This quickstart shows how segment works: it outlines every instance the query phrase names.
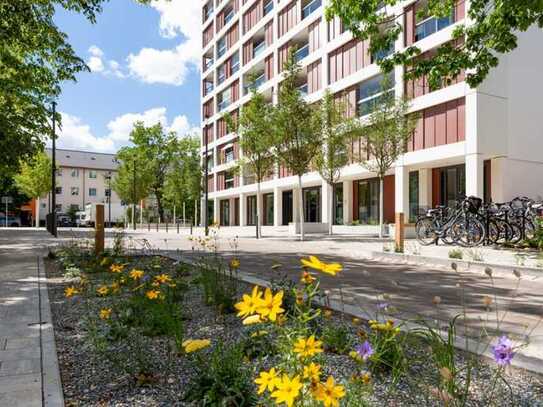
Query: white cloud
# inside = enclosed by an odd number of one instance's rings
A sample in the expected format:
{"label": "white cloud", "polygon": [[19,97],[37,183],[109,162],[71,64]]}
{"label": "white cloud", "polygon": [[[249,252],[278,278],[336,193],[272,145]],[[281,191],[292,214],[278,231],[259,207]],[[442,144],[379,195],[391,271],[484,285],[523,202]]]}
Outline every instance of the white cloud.
{"label": "white cloud", "polygon": [[166,131],[174,131],[181,137],[191,133],[197,133],[199,129],[191,124],[185,115],[179,115],[175,117],[170,124],[167,117],[167,109],[164,107],[158,107],[147,110],[142,113],[129,113],[116,117],[107,124],[108,134],[102,138],[94,135],[89,125],[84,123],[79,117],[62,112],[62,127],[59,131],[58,146],[60,148],[102,152],[116,152],[119,148],[130,144],[129,140],[129,136],[135,122],[139,121],[143,122],[146,126],[150,126],[161,123]]}
{"label": "white cloud", "polygon": [[86,62],[90,69],[94,73],[98,73],[102,74],[106,76],[114,76],[120,78],[125,78],[126,74],[123,73],[119,63],[115,60],[111,60],[105,61],[104,58],[105,54],[100,48],[93,44],[88,51],[90,55],[89,59]]}
{"label": "white cloud", "polygon": [[160,32],[163,37],[169,38],[182,37],[182,42],[174,48],[168,49],[143,48],[135,54],[128,55],[128,65],[131,75],[146,83],[159,83],[179,86],[183,84],[191,67],[198,69],[201,50],[201,5],[199,1],[175,0],[155,0],[150,4],[160,15]]}

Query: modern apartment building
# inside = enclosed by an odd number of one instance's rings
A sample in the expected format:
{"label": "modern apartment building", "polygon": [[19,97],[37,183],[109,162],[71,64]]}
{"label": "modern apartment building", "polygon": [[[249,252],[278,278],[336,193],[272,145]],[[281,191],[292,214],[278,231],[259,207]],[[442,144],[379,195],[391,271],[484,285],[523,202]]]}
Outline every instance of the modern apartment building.
{"label": "modern apartment building", "polygon": [[[367,42],[354,39],[338,20],[327,22],[324,15],[327,0],[206,0],[202,2],[203,36],[202,67],[202,158],[209,168],[208,186],[212,219],[225,226],[253,225],[256,218],[256,186],[250,174],[238,174],[232,170],[241,155],[238,136],[228,131],[222,115],[227,112],[236,116],[250,98],[249,87],[254,85],[272,103],[276,103],[283,64],[290,49],[296,47],[296,58],[304,70],[299,80],[300,90],[309,102],[319,101],[326,88],[339,95],[343,93],[360,118],[367,114],[374,99],[379,96],[382,75],[375,61],[387,55],[369,55]],[[543,31],[535,28],[519,35],[518,49],[500,57],[500,64],[477,89],[469,88],[461,74],[451,85],[431,91],[425,78],[414,81],[403,81],[404,67],[397,67],[391,76],[390,91],[399,96],[405,95],[411,100],[411,111],[419,113],[418,125],[406,152],[384,180],[384,217],[387,222],[411,222],[421,207],[452,203],[461,195],[475,195],[499,202],[521,195],[536,197],[543,195],[543,104],[540,99],[543,94]],[[353,162],[343,169],[340,183],[330,189],[315,172],[303,176],[303,202],[306,222],[317,224],[332,222],[336,224],[375,223],[379,217],[379,185],[375,175]],[[430,58],[440,44],[451,41],[451,33],[457,24],[466,23],[470,0],[459,0],[451,17],[419,19],[417,11],[424,3],[420,1],[403,1],[396,9],[387,11],[396,15],[405,32],[395,45],[397,51],[414,44],[423,50],[421,58]],[[295,222],[297,217],[297,179],[284,168],[278,167],[274,175],[262,184],[263,224],[279,226]],[[333,193],[334,216],[330,220],[327,208],[329,195]],[[351,147],[354,152],[362,147],[356,141]]]}
{"label": "modern apartment building", "polygon": [[[71,209],[84,210],[87,203],[107,203],[110,193],[110,181],[115,175],[119,163],[114,154],[110,154],[58,149],[56,149],[56,161],[59,168],[57,172],[56,207],[58,213],[67,213]],[[40,219],[45,221],[45,215],[49,212],[50,194],[40,202]],[[111,203],[120,203],[120,199],[115,192],[111,190]],[[51,150],[47,148],[47,154],[51,156]]]}

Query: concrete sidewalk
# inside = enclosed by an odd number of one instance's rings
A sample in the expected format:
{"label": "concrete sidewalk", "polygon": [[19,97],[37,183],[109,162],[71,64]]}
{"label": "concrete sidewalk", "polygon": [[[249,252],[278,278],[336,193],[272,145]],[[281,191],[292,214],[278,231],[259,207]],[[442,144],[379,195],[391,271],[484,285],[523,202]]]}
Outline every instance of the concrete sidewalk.
{"label": "concrete sidewalk", "polygon": [[19,406],[29,407],[36,406],[48,406],[55,407],[64,405],[57,358],[43,263],[40,256],[45,254],[43,247],[54,240],[46,232],[33,230],[0,230],[0,406],[12,407]]}

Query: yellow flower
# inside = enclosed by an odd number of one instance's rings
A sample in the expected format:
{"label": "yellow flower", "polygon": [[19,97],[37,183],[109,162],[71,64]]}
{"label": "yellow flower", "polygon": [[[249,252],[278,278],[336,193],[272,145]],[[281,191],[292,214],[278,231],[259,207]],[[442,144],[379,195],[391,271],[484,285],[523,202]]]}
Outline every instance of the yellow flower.
{"label": "yellow flower", "polygon": [[358,318],[354,317],[353,320],[353,325],[360,325],[360,318]]}
{"label": "yellow flower", "polygon": [[263,299],[259,300],[256,311],[262,318],[266,318],[275,323],[277,316],[285,311],[283,308],[281,308],[283,296],[284,294],[282,290],[275,295],[273,295],[270,288],[266,288],[265,294]]}
{"label": "yellow flower", "polygon": [[259,330],[261,331],[254,332],[250,335],[252,339],[253,338],[254,338],[262,336],[268,335],[268,331],[264,330]]}
{"label": "yellow flower", "polygon": [[384,323],[379,323],[378,321],[374,320],[370,320],[369,323],[371,329],[375,331],[382,332],[391,332],[395,335],[399,333],[400,332],[400,328],[396,327],[395,329],[394,325],[394,321],[390,320],[388,320]]}
{"label": "yellow flower", "polygon": [[132,270],[129,274],[130,278],[131,278],[134,280],[138,280],[142,278],[144,274],[144,272],[143,270],[133,269]]}
{"label": "yellow flower", "polygon": [[112,283],[110,287],[112,292],[115,293],[119,292],[120,288],[120,287],[119,283],[115,282],[113,283]]}
{"label": "yellow flower", "polygon": [[364,373],[361,377],[362,382],[367,385],[367,384],[371,383],[371,377],[369,373]]}
{"label": "yellow flower", "polygon": [[296,304],[301,306],[302,305],[304,301],[304,297],[303,293],[298,290],[296,290]]}
{"label": "yellow flower", "polygon": [[289,407],[293,406],[295,399],[300,395],[300,389],[304,386],[300,381],[300,377],[296,376],[291,380],[287,375],[283,375],[283,376],[280,382],[276,384],[277,390],[273,392],[271,396],[276,399],[276,404],[285,403]]}
{"label": "yellow flower", "polygon": [[110,318],[112,312],[111,308],[104,308],[100,310],[100,315],[99,313],[100,319],[105,320]]}
{"label": "yellow flower", "polygon": [[184,348],[185,353],[192,353],[207,347],[210,346],[211,342],[209,339],[188,339],[190,340],[185,340],[182,344],[183,349]]}
{"label": "yellow flower", "polygon": [[146,292],[146,297],[151,300],[155,300],[155,299],[159,298],[160,294],[160,291],[158,290],[151,290]]}
{"label": "yellow flower", "polygon": [[113,273],[121,273],[123,271],[124,267],[124,265],[120,264],[112,264],[110,267],[110,271]]}
{"label": "yellow flower", "polygon": [[353,350],[354,351],[349,352],[349,356],[353,359],[358,362],[362,362],[363,360],[359,353]]}
{"label": "yellow flower", "polygon": [[339,272],[341,272],[343,268],[341,264],[337,263],[325,263],[321,261],[315,256],[309,256],[309,260],[305,259],[301,259],[302,265],[322,272],[334,276]]}
{"label": "yellow flower", "polygon": [[309,285],[313,283],[316,279],[316,278],[312,276],[309,272],[305,271],[302,273],[301,282],[304,284]]}
{"label": "yellow flower", "polygon": [[109,293],[109,289],[108,286],[102,285],[97,289],[97,293],[102,296],[104,296],[108,294]]}
{"label": "yellow flower", "polygon": [[304,367],[303,376],[305,379],[309,379],[313,382],[320,382],[321,366],[312,362],[310,365]]}
{"label": "yellow flower", "polygon": [[275,369],[276,368],[270,368],[269,372],[261,371],[259,377],[253,381],[259,386],[258,390],[258,394],[262,394],[266,389],[272,393],[276,387],[281,383],[281,380]]}
{"label": "yellow flower", "polygon": [[323,312],[324,317],[328,319],[332,317],[332,313],[333,314],[331,310],[327,309]]}
{"label": "yellow flower", "polygon": [[238,311],[238,317],[244,317],[249,316],[255,313],[260,300],[261,300],[262,294],[260,291],[258,286],[255,286],[252,291],[252,295],[244,294],[242,298],[242,301],[235,304],[235,307]]}
{"label": "yellow flower", "polygon": [[240,267],[240,263],[239,259],[232,259],[230,262],[230,267],[233,269],[238,269]]}
{"label": "yellow flower", "polygon": [[68,298],[72,297],[80,292],[79,291],[79,290],[72,286],[68,287],[66,287],[64,293],[65,291],[65,297]]}
{"label": "yellow flower", "polygon": [[165,274],[161,274],[154,277],[155,281],[161,284],[166,284],[171,282],[171,278],[169,275]]}
{"label": "yellow flower", "polygon": [[325,383],[319,383],[314,391],[314,395],[317,400],[323,402],[325,407],[339,407],[339,400],[345,396],[345,391],[344,387],[340,385],[336,385],[334,378],[330,376]]}
{"label": "yellow flower", "polygon": [[322,342],[315,339],[314,335],[311,335],[308,339],[303,338],[299,338],[297,342],[294,345],[293,351],[298,354],[299,357],[311,357],[319,353],[323,352],[322,346]]}
{"label": "yellow flower", "polygon": [[260,315],[251,315],[253,316],[246,317],[242,322],[243,325],[248,325],[257,324],[263,322],[260,317]]}

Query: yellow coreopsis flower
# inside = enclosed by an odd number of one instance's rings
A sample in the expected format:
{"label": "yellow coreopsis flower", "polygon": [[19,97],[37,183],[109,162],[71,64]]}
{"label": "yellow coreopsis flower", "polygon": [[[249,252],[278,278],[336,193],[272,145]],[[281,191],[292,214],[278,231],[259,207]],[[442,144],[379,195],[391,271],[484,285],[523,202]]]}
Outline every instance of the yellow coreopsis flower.
{"label": "yellow coreopsis flower", "polygon": [[303,338],[299,338],[297,342],[294,345],[293,351],[300,357],[311,357],[319,353],[323,353],[322,342],[315,339],[314,335],[311,335],[308,339]]}
{"label": "yellow coreopsis flower", "polygon": [[166,284],[171,282],[171,278],[169,275],[165,274],[161,274],[154,277],[155,281],[161,284]]}
{"label": "yellow coreopsis flower", "polygon": [[338,273],[342,271],[343,268],[341,264],[337,263],[325,263],[321,261],[315,256],[309,256],[309,260],[305,259],[301,259],[302,265],[322,272],[334,276]]}
{"label": "yellow coreopsis flower", "polygon": [[110,318],[112,311],[112,309],[110,308],[103,308],[102,310],[101,308],[99,315],[100,319],[105,320]]}
{"label": "yellow coreopsis flower", "polygon": [[238,311],[238,317],[244,317],[249,316],[255,313],[260,301],[262,296],[262,292],[260,291],[258,286],[255,286],[252,291],[251,295],[243,294],[242,301],[235,304],[235,307]]}
{"label": "yellow coreopsis flower", "polygon": [[259,386],[258,390],[258,394],[262,394],[266,389],[271,392],[275,391],[274,390],[281,381],[279,376],[275,369],[276,368],[272,368],[267,372],[260,372],[259,377],[253,381]]}
{"label": "yellow coreopsis flower", "polygon": [[274,295],[273,294],[270,288],[266,288],[265,294],[263,299],[259,300],[256,311],[263,318],[275,322],[278,315],[284,313],[285,309],[281,308],[284,292],[281,291]]}
{"label": "yellow coreopsis flower", "polygon": [[112,292],[112,293],[116,293],[120,291],[120,287],[119,283],[115,282],[113,282],[110,287]]}
{"label": "yellow coreopsis flower", "polygon": [[275,399],[277,404],[281,403],[285,403],[289,407],[291,407],[298,396],[303,385],[300,380],[300,376],[295,376],[294,378],[290,379],[287,375],[283,375],[281,380],[276,386],[277,390],[274,391],[271,396]]}
{"label": "yellow coreopsis flower", "polygon": [[257,324],[263,322],[261,319],[260,315],[251,315],[253,316],[246,317],[242,322],[243,325],[248,325]]}
{"label": "yellow coreopsis flower", "polygon": [[134,269],[133,268],[129,274],[130,278],[131,278],[134,280],[138,280],[142,278],[144,274],[144,271],[142,270]]}
{"label": "yellow coreopsis flower", "polygon": [[318,382],[320,381],[321,367],[321,366],[312,362],[310,365],[304,367],[303,373],[303,377],[306,379],[310,379],[313,383]]}
{"label": "yellow coreopsis flower", "polygon": [[319,383],[314,391],[314,395],[317,400],[323,402],[325,407],[339,407],[339,400],[344,397],[346,393],[344,386],[336,385],[334,378],[330,376],[325,383]]}
{"label": "yellow coreopsis flower", "polygon": [[232,259],[230,262],[230,267],[233,269],[238,269],[240,267],[240,263],[239,259]]}
{"label": "yellow coreopsis flower", "polygon": [[159,290],[150,290],[146,292],[146,297],[151,300],[155,300],[155,299],[159,298],[160,292]]}
{"label": "yellow coreopsis flower", "polygon": [[183,349],[184,348],[185,353],[192,353],[207,347],[210,346],[211,342],[209,339],[188,339],[190,340],[185,340],[182,344]]}
{"label": "yellow coreopsis flower", "polygon": [[304,284],[309,285],[313,283],[316,279],[316,278],[312,276],[309,272],[305,271],[302,273],[301,282]]}
{"label": "yellow coreopsis flower", "polygon": [[102,296],[104,296],[108,294],[109,292],[109,288],[110,287],[103,285],[97,289],[97,293]]}
{"label": "yellow coreopsis flower", "polygon": [[112,264],[110,267],[110,271],[113,273],[121,273],[123,271],[124,267],[124,265],[120,264]]}
{"label": "yellow coreopsis flower", "polygon": [[79,290],[76,288],[72,286],[68,287],[66,287],[64,291],[65,295],[66,298],[70,298],[79,293]]}

